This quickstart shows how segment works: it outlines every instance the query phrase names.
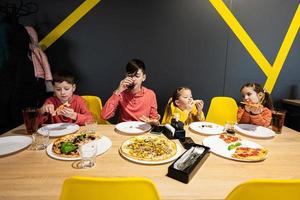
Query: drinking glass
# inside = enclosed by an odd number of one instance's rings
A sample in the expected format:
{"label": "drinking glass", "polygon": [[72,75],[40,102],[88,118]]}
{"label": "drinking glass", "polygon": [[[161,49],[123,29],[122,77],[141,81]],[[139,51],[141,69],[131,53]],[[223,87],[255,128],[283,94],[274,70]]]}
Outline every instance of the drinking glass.
{"label": "drinking glass", "polygon": [[80,168],[89,168],[95,166],[96,164],[97,147],[96,144],[92,143],[88,143],[88,144],[81,145],[79,148],[79,151],[81,159],[80,164],[79,163]]}
{"label": "drinking glass", "polygon": [[91,133],[95,133],[96,131],[97,125],[97,121],[93,120],[92,120],[85,122],[85,128],[86,132]]}
{"label": "drinking glass", "polygon": [[33,142],[30,148],[32,150],[42,150],[46,149],[49,143],[49,131],[45,130],[42,131],[44,132],[36,132],[32,133],[32,136]]}
{"label": "drinking glass", "polygon": [[236,123],[231,121],[227,121],[225,124],[224,129],[225,132],[229,134],[235,134],[235,131],[234,126]]}
{"label": "drinking glass", "polygon": [[34,133],[36,132],[38,127],[37,118],[37,109],[34,107],[27,107],[22,110],[23,118],[27,133],[30,134]]}
{"label": "drinking glass", "polygon": [[272,130],[276,132],[274,133],[280,134],[282,130],[282,126],[283,128],[285,118],[286,112],[285,110],[274,110],[272,113]]}

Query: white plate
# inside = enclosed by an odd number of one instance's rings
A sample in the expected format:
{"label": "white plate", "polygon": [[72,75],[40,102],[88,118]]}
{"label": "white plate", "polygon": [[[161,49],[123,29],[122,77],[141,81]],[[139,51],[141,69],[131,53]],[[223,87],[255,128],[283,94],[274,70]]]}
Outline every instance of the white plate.
{"label": "white plate", "polygon": [[128,122],[123,122],[116,125],[116,129],[122,132],[130,134],[139,134],[147,132],[151,129],[151,125],[148,124],[144,122],[138,121],[130,121]]}
{"label": "white plate", "polygon": [[28,146],[32,143],[32,138],[28,136],[8,136],[4,137],[0,137],[0,156],[1,156],[15,152],[16,152]]}
{"label": "white plate", "polygon": [[275,132],[268,128],[260,126],[249,124],[238,124],[234,126],[235,130],[238,131],[238,132],[251,137],[260,138],[271,138],[275,136]]}
{"label": "white plate", "polygon": [[[221,139],[220,140],[219,135],[215,136],[213,136],[207,137],[203,139],[203,145],[210,147],[210,151],[218,155],[229,159],[241,161],[250,162],[254,162],[259,161],[259,160],[253,161],[240,159],[232,157],[232,155],[235,151],[236,148],[232,149],[233,150],[228,150],[228,146],[237,142],[230,143],[228,144]],[[241,143],[241,146],[238,147],[262,148],[264,148],[262,146],[254,142],[247,140],[242,139],[241,141],[236,141]],[[267,157],[267,156],[264,158],[260,160],[263,160]]]}
{"label": "white plate", "polygon": [[[104,136],[101,137],[101,138],[95,141],[89,143],[95,143],[97,146],[97,155],[103,154],[105,152],[112,146],[112,142],[108,137]],[[52,149],[53,143],[51,143],[47,148],[46,152],[50,157],[61,160],[66,160],[71,161],[78,160],[82,159],[80,157],[72,158],[68,158],[59,156],[54,153],[53,153]]]}
{"label": "white plate", "polygon": [[167,163],[172,161],[178,158],[182,153],[182,149],[180,145],[176,143],[175,142],[176,146],[176,150],[177,150],[176,154],[168,159],[164,160],[156,161],[146,161],[135,159],[124,154],[123,154],[121,150],[119,149],[120,154],[125,158],[133,162],[143,164],[151,165],[155,165]]}
{"label": "white plate", "polygon": [[207,135],[213,135],[220,134],[224,132],[224,127],[214,123],[208,122],[194,122],[189,125],[189,126],[193,131]]}
{"label": "white plate", "polygon": [[51,124],[44,126],[39,129],[38,128],[38,132],[44,134],[42,133],[46,130],[49,131],[49,136],[52,137],[57,137],[73,133],[79,130],[79,126],[77,124],[71,123],[54,123],[56,124]]}

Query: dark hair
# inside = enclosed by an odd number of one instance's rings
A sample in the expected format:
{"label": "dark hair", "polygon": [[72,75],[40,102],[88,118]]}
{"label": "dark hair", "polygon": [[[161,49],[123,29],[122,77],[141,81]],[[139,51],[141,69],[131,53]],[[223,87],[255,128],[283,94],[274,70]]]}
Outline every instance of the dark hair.
{"label": "dark hair", "polygon": [[74,76],[71,72],[66,70],[61,70],[63,71],[58,71],[54,73],[53,78],[53,85],[55,82],[60,83],[64,81],[65,81],[70,84],[75,84],[75,80]]}
{"label": "dark hair", "polygon": [[145,66],[144,62],[138,59],[133,59],[129,61],[126,67],[126,72],[129,74],[133,74],[135,75],[140,68],[141,70],[143,73],[144,75],[145,73]]}
{"label": "dark hair", "polygon": [[254,89],[253,90],[259,95],[259,93],[262,93],[263,95],[260,100],[261,100],[261,104],[265,107],[270,108],[268,109],[273,110],[274,106],[273,108],[273,102],[271,97],[269,93],[265,90],[263,88],[260,84],[256,83],[248,83],[244,84],[241,88],[240,91],[242,91],[242,89],[246,87],[250,87]]}
{"label": "dark hair", "polygon": [[171,99],[168,104],[167,107],[168,105],[167,109],[169,116],[171,113],[171,103],[173,103],[173,105],[177,107],[177,105],[175,103],[176,100],[178,100],[181,94],[181,91],[184,90],[191,90],[190,88],[186,87],[180,87],[176,89],[173,93]]}

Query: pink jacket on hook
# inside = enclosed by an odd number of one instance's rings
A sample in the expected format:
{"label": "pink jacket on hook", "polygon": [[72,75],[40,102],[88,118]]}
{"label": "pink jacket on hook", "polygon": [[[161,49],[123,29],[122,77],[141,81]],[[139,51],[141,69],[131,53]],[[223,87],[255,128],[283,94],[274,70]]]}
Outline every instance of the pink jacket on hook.
{"label": "pink jacket on hook", "polygon": [[44,79],[47,81],[51,81],[53,80],[51,71],[47,56],[46,55],[42,50],[39,45],[38,42],[38,36],[34,28],[30,26],[25,26],[25,28],[30,36],[31,40],[31,42],[29,45],[31,52],[30,59],[32,60],[34,68],[35,76],[35,77]]}

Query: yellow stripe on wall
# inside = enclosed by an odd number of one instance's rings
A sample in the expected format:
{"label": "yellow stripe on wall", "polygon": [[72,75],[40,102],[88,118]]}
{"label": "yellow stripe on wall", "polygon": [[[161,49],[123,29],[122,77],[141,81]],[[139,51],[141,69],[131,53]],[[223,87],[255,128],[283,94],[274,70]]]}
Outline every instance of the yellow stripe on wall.
{"label": "yellow stripe on wall", "polygon": [[276,57],[274,64],[272,66],[270,63],[265,57],[251,38],[245,30],[224,3],[223,0],[209,0],[210,2],[230,28],[246,49],[248,52],[258,65],[266,76],[267,78],[264,87],[271,93],[275,85],[284,63],[291,47],[299,30],[300,24],[300,4],[298,4],[298,7],[283,41]]}
{"label": "yellow stripe on wall", "polygon": [[102,0],[86,0],[77,8],[66,18],[57,26],[40,41],[39,44],[43,50],[47,49],[49,47],[67,31],[85,15],[95,6]]}

